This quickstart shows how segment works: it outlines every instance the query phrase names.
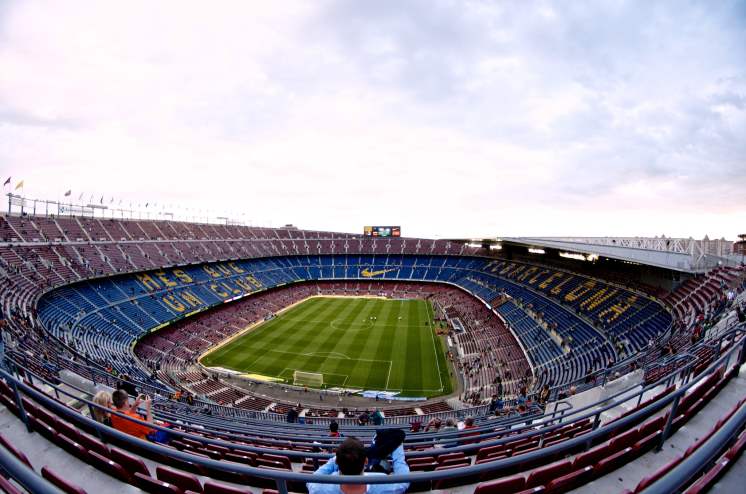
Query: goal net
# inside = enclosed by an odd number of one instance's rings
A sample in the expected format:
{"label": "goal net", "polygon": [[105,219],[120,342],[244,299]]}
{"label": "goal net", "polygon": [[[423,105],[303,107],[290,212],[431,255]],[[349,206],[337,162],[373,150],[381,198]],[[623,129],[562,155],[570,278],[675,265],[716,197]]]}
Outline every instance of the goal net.
{"label": "goal net", "polygon": [[315,387],[321,387],[323,383],[323,373],[316,373],[300,371],[295,371],[293,376],[295,385]]}

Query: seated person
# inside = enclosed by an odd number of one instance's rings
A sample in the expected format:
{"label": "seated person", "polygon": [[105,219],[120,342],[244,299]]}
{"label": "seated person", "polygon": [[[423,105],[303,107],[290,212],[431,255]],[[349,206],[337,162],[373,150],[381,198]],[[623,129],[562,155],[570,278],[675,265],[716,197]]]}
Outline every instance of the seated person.
{"label": "seated person", "polygon": [[336,421],[332,421],[329,425],[329,436],[332,437],[341,437],[341,435],[339,431],[339,425]]}
{"label": "seated person", "polygon": [[[349,437],[337,448],[335,457],[330,459],[327,463],[314,472],[314,475],[382,475],[382,473],[367,472],[363,473],[367,460],[365,447],[357,438]],[[308,482],[307,485],[309,494],[401,494],[409,487],[409,483],[385,484],[321,484]],[[409,468],[405,460],[403,445],[399,444],[391,454],[393,466],[393,474],[409,474]]]}
{"label": "seated person", "polygon": [[[152,402],[150,397],[140,394],[130,406],[129,397],[126,391],[120,389],[115,391],[112,395],[114,410],[134,419],[141,420],[151,423],[153,422],[151,406]],[[112,427],[120,431],[147,441],[147,435],[154,431],[149,427],[112,414],[110,418]],[[144,419],[137,413],[137,409],[140,403],[145,403],[146,416]]]}
{"label": "seated person", "polygon": [[435,432],[439,431],[442,425],[442,419],[436,417],[431,419],[430,420],[427,424],[424,430],[425,432],[429,432],[430,430],[434,430]]}

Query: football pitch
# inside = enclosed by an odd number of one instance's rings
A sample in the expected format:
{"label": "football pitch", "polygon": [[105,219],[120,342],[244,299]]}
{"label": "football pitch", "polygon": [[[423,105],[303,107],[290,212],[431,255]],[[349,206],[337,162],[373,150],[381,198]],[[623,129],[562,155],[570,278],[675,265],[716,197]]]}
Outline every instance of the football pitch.
{"label": "football pitch", "polygon": [[453,389],[448,366],[444,354],[444,344],[434,331],[431,305],[425,300],[392,300],[356,297],[315,297],[304,301],[204,356],[200,362],[207,367],[219,367],[272,379],[280,379],[289,384],[293,384],[295,372],[323,374],[323,387],[399,392],[403,396],[431,397],[450,393]]}

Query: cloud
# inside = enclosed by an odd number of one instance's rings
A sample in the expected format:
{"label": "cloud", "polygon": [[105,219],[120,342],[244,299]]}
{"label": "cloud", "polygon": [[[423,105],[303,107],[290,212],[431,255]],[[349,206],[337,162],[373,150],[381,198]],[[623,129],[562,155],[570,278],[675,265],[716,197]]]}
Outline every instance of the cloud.
{"label": "cloud", "polygon": [[342,2],[222,3],[210,9],[191,2],[129,2],[125,4],[30,1],[3,3],[0,18],[0,164],[3,174],[26,177],[26,193],[53,199],[68,188],[143,203],[150,200],[225,213],[259,222],[353,231],[368,223],[401,223],[408,235],[443,236],[550,234],[734,236],[746,213],[746,57],[745,12],[743,2],[628,2],[555,4],[547,2]]}

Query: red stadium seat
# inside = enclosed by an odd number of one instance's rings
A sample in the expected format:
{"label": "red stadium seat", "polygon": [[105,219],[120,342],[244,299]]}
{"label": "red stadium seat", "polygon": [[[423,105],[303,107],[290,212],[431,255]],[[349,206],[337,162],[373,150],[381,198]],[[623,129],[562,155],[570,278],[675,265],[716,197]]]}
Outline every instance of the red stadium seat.
{"label": "red stadium seat", "polygon": [[251,494],[251,491],[248,489],[242,489],[217,483],[211,481],[207,481],[204,485],[204,494]]}
{"label": "red stadium seat", "polygon": [[45,465],[41,470],[42,476],[50,482],[67,494],[86,494],[86,491],[83,489],[70,483],[54,472]]}
{"label": "red stadium seat", "polygon": [[546,493],[563,493],[577,488],[589,481],[593,474],[593,467],[588,466],[574,471],[554,479],[549,482],[546,486]]}
{"label": "red stadium seat", "polygon": [[706,492],[719,480],[730,465],[730,461],[726,458],[721,458],[717,463],[701,477],[688,488],[684,492],[684,494],[698,494]]}
{"label": "red stadium seat", "polygon": [[537,468],[530,472],[526,480],[526,487],[535,487],[541,485],[545,485],[553,479],[560,477],[570,472],[572,468],[572,464],[571,460],[563,460],[563,461]]}
{"label": "red stadium seat", "polygon": [[521,475],[514,475],[516,476],[507,477],[492,481],[480,484],[475,490],[475,494],[510,494],[519,492],[525,489],[525,478]]}
{"label": "red stadium seat", "polygon": [[173,484],[185,491],[191,491],[202,494],[203,490],[202,485],[197,477],[191,474],[159,465],[156,468],[156,476],[159,480]]}
{"label": "red stadium seat", "polygon": [[151,494],[183,494],[183,491],[176,486],[172,484],[158,480],[140,473],[134,473],[134,484],[142,490]]}
{"label": "red stadium seat", "polygon": [[147,476],[151,476],[149,470],[143,461],[139,458],[117,448],[111,447],[109,458],[115,462],[120,464],[127,472],[133,475],[136,473],[140,473]]}

